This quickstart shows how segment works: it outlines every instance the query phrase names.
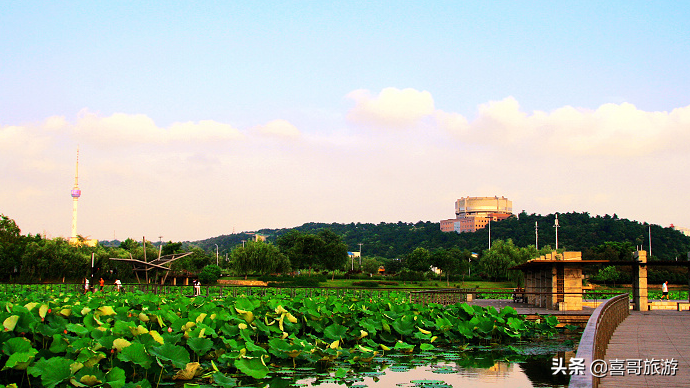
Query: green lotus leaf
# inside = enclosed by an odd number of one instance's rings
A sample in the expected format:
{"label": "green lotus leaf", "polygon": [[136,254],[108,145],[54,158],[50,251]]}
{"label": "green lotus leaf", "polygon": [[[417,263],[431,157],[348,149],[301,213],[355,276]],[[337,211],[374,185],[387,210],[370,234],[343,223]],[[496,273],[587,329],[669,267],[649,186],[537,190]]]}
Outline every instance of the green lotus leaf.
{"label": "green lotus leaf", "polygon": [[177,345],[165,344],[159,347],[151,347],[151,354],[155,356],[159,359],[163,361],[170,361],[175,366],[179,368],[185,368],[186,364],[190,362],[190,358],[189,353],[184,347]]}
{"label": "green lotus leaf", "polygon": [[69,343],[67,339],[61,335],[59,334],[54,334],[52,337],[53,339],[49,349],[50,352],[58,354],[66,351],[69,345]]}
{"label": "green lotus leaf", "polygon": [[115,367],[106,374],[105,379],[105,383],[112,388],[121,388],[125,385],[126,379],[124,370],[118,367]]}
{"label": "green lotus leaf", "polygon": [[140,380],[142,381],[134,382],[125,383],[124,388],[153,388],[148,380]]}
{"label": "green lotus leaf", "polygon": [[81,325],[71,323],[66,325],[66,330],[67,330],[76,334],[81,337],[88,335],[91,332],[87,328]]}
{"label": "green lotus leaf", "polygon": [[2,350],[5,355],[11,355],[18,352],[25,352],[29,351],[32,347],[31,342],[27,339],[23,337],[13,337],[6,341],[2,345]]}
{"label": "green lotus leaf", "polygon": [[[237,386],[237,380],[233,378],[225,376],[223,373],[217,372],[212,374],[212,376],[214,384],[220,386],[224,388],[233,388]],[[115,388],[117,387],[112,387]]]}
{"label": "green lotus leaf", "polygon": [[121,353],[118,353],[117,358],[125,362],[131,362],[137,365],[141,366],[146,369],[150,367],[152,362],[152,358],[147,354],[143,344],[134,342],[129,346],[122,349]]}
{"label": "green lotus leaf", "polygon": [[268,375],[269,371],[268,367],[264,364],[261,358],[241,358],[234,361],[234,366],[243,373],[256,379],[263,379]]}
{"label": "green lotus leaf", "polygon": [[431,344],[426,343],[422,343],[421,345],[420,343],[420,349],[423,351],[429,351],[435,348],[435,346]]}
{"label": "green lotus leaf", "polygon": [[9,358],[6,363],[2,370],[9,369],[25,370],[30,365],[38,351],[34,348],[30,348],[26,351],[13,353]]}
{"label": "green lotus leaf", "polygon": [[42,385],[46,388],[52,388],[69,379],[72,375],[71,365],[74,361],[61,357],[52,357],[49,359],[42,358],[32,366],[27,368],[28,373],[35,377],[40,377]]}
{"label": "green lotus leaf", "polygon": [[402,341],[398,341],[394,347],[394,349],[404,352],[408,353],[413,351],[415,346],[416,345],[410,344],[408,344]]}
{"label": "green lotus leaf", "polygon": [[550,315],[545,317],[545,323],[551,327],[553,327],[552,328],[557,326],[559,322],[557,317],[552,315]]}
{"label": "green lotus leaf", "polygon": [[114,325],[112,331],[113,329],[113,334],[123,336],[133,337],[132,336],[131,328],[133,328],[136,326],[133,322],[120,320],[116,320]]}
{"label": "green lotus leaf", "polygon": [[193,352],[194,351],[197,355],[201,356],[207,353],[211,349],[213,348],[213,341],[207,338],[190,338],[187,342],[187,344]]}
{"label": "green lotus leaf", "polygon": [[403,316],[403,317],[394,321],[391,326],[396,330],[399,334],[407,336],[412,334],[415,328],[413,317],[409,316]]}
{"label": "green lotus leaf", "polygon": [[347,327],[343,326],[339,324],[333,324],[325,328],[324,333],[325,337],[331,340],[336,340],[345,337],[347,332]]}

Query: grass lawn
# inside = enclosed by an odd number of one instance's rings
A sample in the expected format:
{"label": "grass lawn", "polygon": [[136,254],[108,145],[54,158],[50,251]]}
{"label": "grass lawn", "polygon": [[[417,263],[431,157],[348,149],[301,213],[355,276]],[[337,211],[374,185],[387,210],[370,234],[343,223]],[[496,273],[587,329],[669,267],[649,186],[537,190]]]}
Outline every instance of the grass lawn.
{"label": "grass lawn", "polygon": [[[404,282],[393,278],[394,279],[383,279],[382,282],[392,282],[397,284],[379,284],[377,288],[410,288],[431,289],[438,288],[442,289],[455,288],[462,288],[503,289],[511,289],[516,288],[514,284],[508,281],[502,282],[480,281],[452,281],[448,286],[445,280],[433,280],[417,281],[413,282],[409,281]],[[358,288],[367,288],[369,287],[356,286],[352,283],[361,282],[376,282],[380,279],[339,279],[331,280],[329,276],[327,281],[319,285],[325,287]],[[225,276],[221,279],[232,280],[244,280],[244,277]],[[247,280],[256,280],[256,277],[249,276]]]}
{"label": "grass lawn", "polygon": [[[438,288],[442,289],[453,288],[489,288],[493,289],[502,288],[509,288],[511,289],[515,287],[511,282],[470,281],[460,282],[450,282],[449,286],[445,281],[431,280],[412,282],[409,281],[405,282],[397,280],[383,280],[383,282],[393,282],[398,284],[393,285],[389,284],[379,284],[378,288],[410,288],[431,289]],[[356,279],[339,279],[329,280],[320,286],[330,287],[359,288],[352,283],[362,282],[371,283],[379,281],[375,279],[368,280]],[[367,288],[366,286],[361,288]]]}

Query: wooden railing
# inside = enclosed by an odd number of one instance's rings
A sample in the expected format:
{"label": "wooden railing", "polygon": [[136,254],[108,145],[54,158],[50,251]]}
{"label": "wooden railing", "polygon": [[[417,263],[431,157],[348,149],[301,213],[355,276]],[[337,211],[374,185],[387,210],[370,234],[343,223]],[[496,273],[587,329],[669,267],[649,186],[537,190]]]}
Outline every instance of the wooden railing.
{"label": "wooden railing", "polygon": [[476,288],[470,288],[468,289],[449,289],[427,290],[414,290],[409,292],[409,301],[412,303],[426,304],[435,303],[446,305],[454,304],[467,301],[468,296],[476,292]]}
{"label": "wooden railing", "polygon": [[583,359],[585,368],[584,374],[571,375],[570,378],[569,388],[597,388],[599,383],[599,378],[592,375],[590,367],[594,360],[601,359],[605,356],[606,350],[611,337],[618,326],[629,314],[630,304],[629,294],[620,294],[608,300],[597,307],[589,319],[586,327],[582,335],[576,356],[576,358]]}

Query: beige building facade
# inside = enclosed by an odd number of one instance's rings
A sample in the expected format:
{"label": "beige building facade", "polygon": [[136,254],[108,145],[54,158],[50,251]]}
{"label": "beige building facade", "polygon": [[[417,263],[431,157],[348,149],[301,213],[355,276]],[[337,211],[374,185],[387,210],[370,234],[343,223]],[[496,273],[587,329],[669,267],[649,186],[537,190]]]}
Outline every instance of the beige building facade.
{"label": "beige building facade", "polygon": [[500,221],[512,216],[512,202],[504,197],[468,197],[459,198],[455,204],[455,219],[440,220],[440,229],[444,232],[454,232],[458,233],[471,232],[485,228],[492,221]]}

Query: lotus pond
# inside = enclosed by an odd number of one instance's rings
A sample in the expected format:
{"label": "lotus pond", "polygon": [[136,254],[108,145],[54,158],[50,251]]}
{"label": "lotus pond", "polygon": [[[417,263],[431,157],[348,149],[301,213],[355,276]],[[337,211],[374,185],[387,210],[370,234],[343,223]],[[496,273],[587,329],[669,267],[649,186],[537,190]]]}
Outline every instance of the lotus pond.
{"label": "lotus pond", "polygon": [[[363,387],[400,372],[420,373],[426,368],[436,375],[505,364],[511,366],[534,359],[523,347],[528,343],[540,342],[558,334],[556,317],[546,316],[538,322],[525,321],[511,306],[500,310],[460,304],[448,306],[412,304],[404,293],[377,299],[356,297],[271,295],[235,295],[220,298],[190,297],[179,294],[155,295],[138,292],[117,294],[27,291],[0,295],[0,317],[4,330],[0,333],[1,357],[0,384],[21,387],[154,387],[211,386],[230,387],[245,386],[262,387],[313,386],[331,384]],[[442,387],[443,379],[423,378],[409,386]]]}

